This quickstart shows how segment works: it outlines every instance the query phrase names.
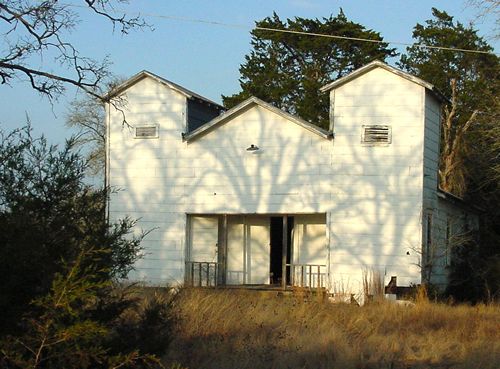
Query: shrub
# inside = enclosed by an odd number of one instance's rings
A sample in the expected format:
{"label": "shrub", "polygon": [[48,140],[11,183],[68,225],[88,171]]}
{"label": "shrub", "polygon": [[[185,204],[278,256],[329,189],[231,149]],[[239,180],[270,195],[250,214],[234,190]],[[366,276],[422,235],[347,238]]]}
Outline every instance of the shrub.
{"label": "shrub", "polygon": [[[86,163],[74,150],[71,139],[60,151],[56,146],[48,145],[44,137],[36,139],[31,136],[31,129],[27,127],[7,134],[0,132],[0,273],[3,277],[0,301],[0,367],[5,368],[134,368],[162,366],[154,354],[160,354],[167,349],[171,323],[170,304],[167,300],[153,299],[141,306],[141,300],[133,297],[130,288],[122,288],[119,281],[125,277],[141,254],[140,243],[145,234],[136,237],[130,235],[134,221],[125,219],[114,224],[107,224],[105,211],[108,189],[95,189],[84,183]],[[157,343],[154,337],[159,335],[165,339]]]}

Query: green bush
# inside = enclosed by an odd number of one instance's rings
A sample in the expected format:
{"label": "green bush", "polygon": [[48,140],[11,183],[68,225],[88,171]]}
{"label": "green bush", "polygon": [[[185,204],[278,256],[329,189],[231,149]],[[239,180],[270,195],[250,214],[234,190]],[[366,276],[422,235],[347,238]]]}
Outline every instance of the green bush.
{"label": "green bush", "polygon": [[111,225],[106,221],[105,212],[108,189],[95,189],[83,182],[87,163],[74,151],[71,139],[60,151],[56,146],[48,145],[44,138],[32,138],[30,127],[26,127],[7,134],[0,132],[0,272],[3,277],[0,301],[0,368],[129,368],[162,367],[155,355],[160,355],[167,349],[172,319],[170,311],[173,294],[167,299],[154,298],[147,301],[131,294],[135,290],[121,286],[121,282],[141,255],[140,243],[145,234],[136,237],[130,234],[135,222],[127,218]]}

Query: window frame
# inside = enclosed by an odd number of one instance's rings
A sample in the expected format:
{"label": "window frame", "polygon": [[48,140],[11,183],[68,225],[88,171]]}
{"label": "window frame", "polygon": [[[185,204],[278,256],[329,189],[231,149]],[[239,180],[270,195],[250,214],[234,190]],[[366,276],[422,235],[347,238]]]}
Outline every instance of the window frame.
{"label": "window frame", "polygon": [[433,216],[432,212],[426,212],[424,216],[425,222],[425,235],[423,255],[425,260],[426,264],[431,262],[432,260],[433,235]]}

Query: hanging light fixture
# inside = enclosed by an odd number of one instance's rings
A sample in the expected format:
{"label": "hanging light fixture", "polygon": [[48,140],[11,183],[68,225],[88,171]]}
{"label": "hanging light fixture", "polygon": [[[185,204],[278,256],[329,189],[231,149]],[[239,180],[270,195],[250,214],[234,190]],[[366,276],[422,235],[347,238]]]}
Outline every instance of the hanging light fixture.
{"label": "hanging light fixture", "polygon": [[258,151],[259,149],[259,147],[253,144],[251,144],[246,150],[246,151],[253,152]]}

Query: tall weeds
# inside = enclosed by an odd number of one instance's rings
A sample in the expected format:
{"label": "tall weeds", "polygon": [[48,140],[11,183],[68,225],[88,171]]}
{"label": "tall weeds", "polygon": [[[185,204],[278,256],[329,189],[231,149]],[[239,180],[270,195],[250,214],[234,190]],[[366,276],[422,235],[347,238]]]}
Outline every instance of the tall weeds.
{"label": "tall weeds", "polygon": [[500,359],[500,312],[497,306],[453,307],[442,304],[417,302],[414,307],[403,307],[383,301],[359,307],[346,304],[332,304],[325,299],[300,297],[252,291],[186,289],[179,294],[176,306],[178,320],[174,338],[164,359],[166,364],[177,362],[187,368],[357,368],[480,368],[491,369],[496,368]]}
{"label": "tall weeds", "polygon": [[364,298],[365,302],[368,302],[382,299],[384,296],[384,291],[385,289],[383,277],[378,270],[371,269],[369,270],[363,270],[363,286]]}

